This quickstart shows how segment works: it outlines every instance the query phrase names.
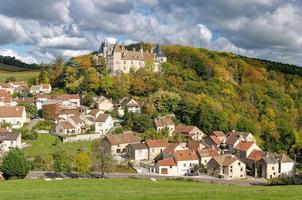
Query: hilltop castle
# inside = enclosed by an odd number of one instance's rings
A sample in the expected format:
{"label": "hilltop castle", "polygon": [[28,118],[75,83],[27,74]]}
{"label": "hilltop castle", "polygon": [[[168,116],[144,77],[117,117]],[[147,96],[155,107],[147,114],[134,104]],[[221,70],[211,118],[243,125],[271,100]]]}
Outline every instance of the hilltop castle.
{"label": "hilltop castle", "polygon": [[108,43],[103,41],[100,47],[99,52],[99,56],[103,56],[105,58],[105,62],[106,68],[110,69],[112,74],[117,74],[121,72],[128,73],[132,70],[137,70],[145,66],[146,62],[150,61],[150,62],[154,64],[154,71],[159,71],[160,64],[166,62],[167,60],[160,46],[157,43],[156,47],[151,49],[151,51],[145,51],[141,48],[140,50],[132,49],[134,50],[127,50],[123,44],[121,45],[117,43],[113,44]]}

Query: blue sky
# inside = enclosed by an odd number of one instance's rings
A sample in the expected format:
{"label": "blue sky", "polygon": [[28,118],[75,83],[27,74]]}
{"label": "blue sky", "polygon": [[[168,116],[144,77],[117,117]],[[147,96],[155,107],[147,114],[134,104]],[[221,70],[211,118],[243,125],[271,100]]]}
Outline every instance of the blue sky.
{"label": "blue sky", "polygon": [[67,59],[71,56],[87,53],[98,49],[101,41],[111,36],[122,42],[140,41],[156,43],[191,45],[197,47],[207,48],[213,50],[234,52],[238,54],[300,65],[302,60],[302,6],[300,1],[294,0],[177,0],[112,0],[108,1],[102,0],[54,0],[50,1],[32,0],[0,0],[0,54],[14,56],[26,62],[50,62],[57,56],[61,56]]}

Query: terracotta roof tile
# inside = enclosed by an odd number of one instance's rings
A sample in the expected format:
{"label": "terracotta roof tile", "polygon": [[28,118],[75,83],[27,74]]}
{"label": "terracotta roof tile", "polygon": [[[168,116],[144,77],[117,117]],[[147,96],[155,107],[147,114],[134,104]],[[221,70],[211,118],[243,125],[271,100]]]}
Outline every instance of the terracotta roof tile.
{"label": "terracotta roof tile", "polygon": [[195,160],[199,160],[198,157],[194,151],[190,150],[177,150],[179,151],[175,151],[172,153],[174,158],[175,158],[176,161],[182,161]]}
{"label": "terracotta roof tile", "polygon": [[133,143],[139,143],[140,141],[140,139],[135,136],[132,132],[127,132],[119,134],[106,135],[104,139],[106,138],[110,143],[112,145],[122,144]]}
{"label": "terracotta roof tile", "polygon": [[110,116],[111,115],[105,114],[99,114],[97,118],[96,119],[97,122],[105,122]]}
{"label": "terracotta roof tile", "polygon": [[22,106],[0,106],[0,117],[21,117],[23,112],[26,109]]}
{"label": "terracotta roof tile", "polygon": [[213,133],[211,133],[217,137],[224,137],[225,135],[226,134],[222,131],[213,131]]}
{"label": "terracotta roof tile", "polygon": [[236,150],[245,151],[246,151],[250,148],[251,148],[254,143],[255,142],[244,141],[242,141],[238,143],[235,147]]}
{"label": "terracotta roof tile", "polygon": [[171,157],[161,160],[158,161],[158,165],[161,166],[176,166],[176,163],[173,157]]}
{"label": "terracotta roof tile", "polygon": [[220,155],[216,149],[201,149],[203,150],[198,150],[198,153],[200,157],[216,157]]}
{"label": "terracotta roof tile", "polygon": [[256,161],[260,160],[265,156],[265,152],[259,151],[261,150],[254,150],[248,155],[247,159],[250,160]]}
{"label": "terracotta roof tile", "polygon": [[167,140],[163,139],[159,139],[155,140],[146,140],[146,145],[150,148],[154,148],[165,147],[169,146],[169,144]]}
{"label": "terracotta roof tile", "polygon": [[164,127],[170,125],[174,125],[174,123],[172,119],[170,118],[172,117],[162,117],[160,118],[155,120],[155,123],[157,127]]}

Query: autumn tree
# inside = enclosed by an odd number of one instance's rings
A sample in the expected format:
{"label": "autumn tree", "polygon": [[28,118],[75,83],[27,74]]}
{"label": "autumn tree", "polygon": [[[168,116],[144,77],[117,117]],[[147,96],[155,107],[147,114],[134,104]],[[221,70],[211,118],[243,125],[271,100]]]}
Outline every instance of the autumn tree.
{"label": "autumn tree", "polygon": [[77,154],[75,158],[75,166],[76,170],[79,175],[83,175],[89,172],[91,168],[91,161],[89,156],[88,153],[84,152],[81,152]]}

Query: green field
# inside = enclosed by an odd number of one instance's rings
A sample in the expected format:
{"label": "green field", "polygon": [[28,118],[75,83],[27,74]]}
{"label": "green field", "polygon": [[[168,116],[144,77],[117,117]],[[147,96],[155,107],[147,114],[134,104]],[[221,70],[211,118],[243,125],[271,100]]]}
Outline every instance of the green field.
{"label": "green field", "polygon": [[13,71],[15,72],[11,71],[5,71],[0,69],[0,82],[5,82],[6,79],[11,76],[15,77],[17,81],[26,81],[31,78],[37,77],[39,73],[39,71]]}
{"label": "green field", "polygon": [[213,200],[218,199],[227,200],[231,199],[233,200],[242,199],[247,200],[251,199],[256,200],[263,200],[292,199],[294,200],[301,199],[302,193],[302,186],[245,186],[223,185],[200,183],[196,182],[178,181],[164,181],[152,182],[148,180],[122,179],[81,179],[65,180],[60,181],[28,180],[6,181],[0,182],[0,199],[7,200],[23,200],[27,199],[34,200],[111,200],[123,199],[136,200],[167,200],[171,199],[190,200],[209,199]]}
{"label": "green field", "polygon": [[[39,134],[38,139],[36,140],[30,141],[26,141],[27,144],[31,144],[31,147],[25,148],[24,151],[26,156],[29,157],[33,157],[38,155],[43,156],[43,155],[52,154],[56,148],[55,143],[56,138],[58,138],[58,137],[48,134]],[[85,151],[89,153],[92,151],[92,146],[93,148],[94,141],[86,141],[70,143],[66,143],[62,144],[62,142],[57,139],[58,143],[57,146],[61,144],[64,150],[66,150],[70,155],[74,155],[78,153],[80,150]]]}

